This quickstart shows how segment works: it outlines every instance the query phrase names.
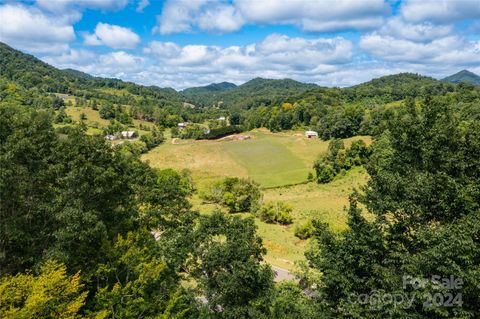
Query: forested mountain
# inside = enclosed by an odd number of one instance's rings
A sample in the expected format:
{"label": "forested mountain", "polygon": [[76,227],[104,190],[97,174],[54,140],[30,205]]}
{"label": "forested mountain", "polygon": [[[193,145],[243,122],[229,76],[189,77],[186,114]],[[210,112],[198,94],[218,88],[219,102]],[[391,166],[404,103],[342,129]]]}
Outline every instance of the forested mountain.
{"label": "forested mountain", "polygon": [[401,73],[399,74],[384,76],[352,87],[345,90],[351,100],[356,100],[364,98],[380,98],[385,102],[398,101],[410,97],[424,96],[428,94],[433,95],[440,95],[455,90],[453,86],[430,77],[420,75],[411,73]]}
{"label": "forested mountain", "polygon": [[[172,106],[179,107],[181,104],[181,97],[175,90],[168,88],[161,88],[153,86],[148,87],[116,79],[110,79],[91,76],[82,72],[75,70],[60,70],[41,61],[33,56],[16,50],[3,43],[0,43],[0,78],[20,85],[27,89],[36,88],[43,92],[67,93],[88,98],[95,98],[111,100],[113,102],[126,104],[130,103],[138,98],[142,98],[146,104],[155,103],[160,106]],[[124,90],[123,95],[109,93],[107,89]],[[138,95],[135,99],[134,95]]]}
{"label": "forested mountain", "polygon": [[210,92],[217,92],[226,90],[231,89],[237,87],[234,83],[226,82],[222,82],[218,83],[212,83],[208,85],[205,86],[195,87],[188,88],[180,92],[182,93],[182,94],[191,96],[199,93]]}
{"label": "forested mountain", "polygon": [[313,88],[317,88],[317,85],[304,83],[289,79],[280,79],[282,80],[271,79],[255,78],[239,86],[218,92],[210,90],[202,92],[196,91],[197,95],[191,93],[190,89],[184,90],[184,96],[187,101],[200,106],[220,106],[228,108],[251,108],[262,105],[272,105],[281,103],[289,97],[306,91]]}
{"label": "forested mountain", "polygon": [[476,85],[480,85],[480,76],[474,73],[467,70],[463,70],[459,72],[449,76],[441,80],[444,81],[454,83],[458,83],[465,82],[470,83]]}

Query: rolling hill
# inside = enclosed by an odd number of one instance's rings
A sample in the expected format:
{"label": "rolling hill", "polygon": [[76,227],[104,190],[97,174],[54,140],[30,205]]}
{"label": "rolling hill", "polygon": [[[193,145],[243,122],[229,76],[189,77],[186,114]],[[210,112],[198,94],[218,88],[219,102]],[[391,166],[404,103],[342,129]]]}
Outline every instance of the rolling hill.
{"label": "rolling hill", "polygon": [[187,89],[182,92],[186,102],[201,106],[218,106],[238,108],[249,108],[261,105],[270,105],[280,103],[289,97],[302,93],[314,88],[319,88],[316,84],[303,83],[290,79],[273,79],[255,78],[239,86],[218,90],[212,90],[212,85],[200,89],[196,87],[194,93],[198,94],[192,94],[192,89]]}
{"label": "rolling hill", "polygon": [[444,81],[452,83],[458,83],[465,82],[470,83],[476,85],[480,85],[480,76],[474,73],[467,70],[463,70],[459,72],[442,79],[442,81]]}

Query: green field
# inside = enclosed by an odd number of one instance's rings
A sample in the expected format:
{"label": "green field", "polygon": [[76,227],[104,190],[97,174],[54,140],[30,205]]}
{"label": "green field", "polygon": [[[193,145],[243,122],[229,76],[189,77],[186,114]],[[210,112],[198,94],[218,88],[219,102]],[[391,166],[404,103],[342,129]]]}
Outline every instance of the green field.
{"label": "green field", "polygon": [[[294,237],[294,229],[296,225],[310,218],[315,218],[327,223],[337,232],[345,228],[346,214],[344,208],[348,203],[348,196],[354,188],[358,188],[366,182],[367,176],[363,168],[355,168],[343,176],[339,176],[330,183],[323,185],[307,182],[307,174],[313,171],[311,167],[314,161],[319,155],[327,150],[328,142],[317,139],[306,139],[301,132],[292,132],[272,133],[265,130],[254,130],[243,135],[250,135],[251,139],[242,141],[234,140],[198,141],[170,139],[141,157],[154,167],[182,169],[186,168],[190,170],[200,192],[204,191],[211,183],[225,176],[249,177],[258,182],[263,189],[264,201],[285,201],[292,205],[294,223],[286,226],[265,223],[257,219],[258,232],[261,237],[267,250],[266,260],[273,265],[293,270],[295,261],[304,259],[304,252],[309,242]],[[192,199],[193,207],[203,213],[208,213],[215,209],[223,209],[217,205],[203,202],[197,194]],[[357,137],[345,140],[346,147],[354,140],[362,139],[369,143],[370,137]]]}
{"label": "green field", "polygon": [[[218,140],[214,141],[168,140],[162,145],[152,150],[143,156],[143,159],[149,161],[152,166],[162,168],[190,169],[197,181],[201,183],[225,176],[235,176],[252,178],[264,188],[268,188],[305,183],[309,172],[313,172],[312,165],[316,158],[327,149],[329,143],[318,139],[306,139],[301,132],[271,133],[265,130],[255,130],[244,134],[252,137],[245,141],[234,140]],[[369,142],[369,137],[356,137],[346,140],[346,145],[350,144],[352,140],[363,139]]]}
{"label": "green field", "polygon": [[[87,127],[87,134],[95,135],[103,133],[103,128],[109,125],[110,121],[106,119],[101,118],[98,110],[94,110],[89,107],[85,107],[69,106],[65,108],[66,114],[76,123],[80,123],[80,115],[83,113],[86,117],[85,123]],[[152,127],[156,125],[151,122],[133,119],[133,125],[129,125],[129,128],[137,131],[141,135],[146,133],[146,131],[139,129],[140,125],[147,127]],[[71,97],[67,95],[62,95],[65,97],[65,101],[70,101],[73,105],[76,101]]]}

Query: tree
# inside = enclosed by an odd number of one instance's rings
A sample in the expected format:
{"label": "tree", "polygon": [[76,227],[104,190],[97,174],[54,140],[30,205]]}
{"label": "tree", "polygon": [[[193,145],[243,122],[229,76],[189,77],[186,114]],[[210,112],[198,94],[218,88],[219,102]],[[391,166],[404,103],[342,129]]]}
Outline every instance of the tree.
{"label": "tree", "polygon": [[112,104],[108,103],[106,103],[101,106],[99,110],[100,117],[104,119],[114,119],[115,117],[115,110]]}
{"label": "tree", "polygon": [[272,304],[272,312],[271,317],[277,319],[295,319],[314,318],[318,318],[315,307],[310,298],[306,296],[304,292],[298,284],[292,281],[284,281],[277,284]]}
{"label": "tree", "polygon": [[263,194],[260,192],[259,185],[253,181],[234,177],[226,177],[226,178],[214,184],[210,194],[206,195],[207,198],[228,208],[229,212],[243,212],[250,211],[255,212],[258,208]]}
{"label": "tree", "polygon": [[261,263],[266,252],[261,243],[261,238],[256,235],[256,227],[252,218],[242,218],[235,216],[229,216],[215,211],[211,216],[204,216],[196,232],[196,237],[194,249],[195,262],[193,267],[195,276],[200,286],[201,291],[208,301],[206,305],[209,313],[213,314],[215,318],[264,318],[269,312],[270,298],[273,287],[273,272],[268,265]]}
{"label": "tree", "polygon": [[[361,194],[354,196],[350,203],[348,229],[339,237],[333,235],[326,225],[315,224],[315,237],[320,246],[309,253],[308,258],[312,266],[322,272],[322,286],[319,290],[319,307],[334,317],[379,317],[392,316],[406,318],[448,318],[452,317],[471,318],[478,316],[478,261],[480,257],[477,228],[480,208],[480,194],[478,181],[480,174],[479,158],[475,154],[480,153],[480,124],[476,121],[461,121],[457,106],[447,99],[439,98],[426,98],[420,106],[409,101],[400,108],[393,119],[388,122],[388,130],[374,142],[371,155],[366,167],[371,177]],[[446,307],[442,304],[424,307],[426,294],[459,292],[454,290],[433,290],[432,274],[446,279],[452,274],[463,279],[463,306]],[[375,291],[376,300],[399,294],[414,302],[408,307],[395,306],[391,303],[381,303],[372,308],[370,303],[357,302],[362,294],[369,296]],[[424,288],[405,288],[404,276],[420,278],[429,282]],[[366,220],[357,206],[357,198],[375,218],[371,222]]]}
{"label": "tree", "polygon": [[[80,311],[85,304],[87,293],[80,281],[80,272],[68,277],[65,265],[52,261],[48,261],[41,267],[39,276],[35,276],[31,273],[20,273],[14,276],[9,276],[0,278],[0,317],[5,319],[32,318],[44,319],[51,318],[87,318],[80,315]],[[100,316],[97,318],[104,318]]]}
{"label": "tree", "polygon": [[97,278],[98,287],[95,297],[95,308],[112,318],[145,318],[165,316],[167,318],[189,318],[195,315],[196,305],[192,295],[187,293],[180,285],[176,272],[171,272],[162,257],[162,252],[160,246],[156,244],[154,237],[145,229],[141,229],[135,233],[131,232],[124,237],[118,236],[112,249],[107,256],[107,262],[98,265]]}

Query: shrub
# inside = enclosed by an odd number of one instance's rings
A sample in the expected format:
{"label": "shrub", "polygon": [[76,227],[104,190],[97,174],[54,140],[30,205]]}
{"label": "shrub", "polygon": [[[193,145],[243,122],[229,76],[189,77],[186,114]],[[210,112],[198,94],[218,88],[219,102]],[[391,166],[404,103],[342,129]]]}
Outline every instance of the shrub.
{"label": "shrub", "polygon": [[323,162],[319,161],[317,161],[314,166],[316,172],[317,178],[317,182],[320,183],[327,183],[331,181],[332,181],[336,174],[336,173],[332,166]]}
{"label": "shrub", "polygon": [[309,238],[314,235],[313,234],[315,230],[313,223],[311,219],[310,219],[305,222],[296,226],[294,231],[294,235],[300,239],[304,240]]}
{"label": "shrub", "polygon": [[263,221],[267,223],[277,223],[285,225],[293,223],[293,217],[291,216],[292,208],[291,206],[283,202],[276,202],[274,203],[270,202],[263,205],[257,212],[258,217]]}
{"label": "shrub", "polygon": [[251,180],[231,177],[227,177],[213,185],[209,194],[203,195],[204,198],[225,206],[231,213],[238,212],[257,211],[262,195],[258,184]]}

